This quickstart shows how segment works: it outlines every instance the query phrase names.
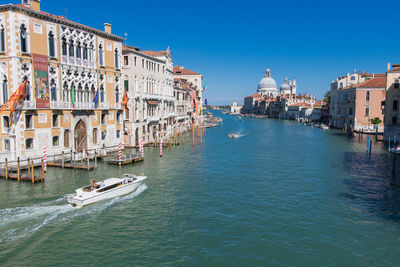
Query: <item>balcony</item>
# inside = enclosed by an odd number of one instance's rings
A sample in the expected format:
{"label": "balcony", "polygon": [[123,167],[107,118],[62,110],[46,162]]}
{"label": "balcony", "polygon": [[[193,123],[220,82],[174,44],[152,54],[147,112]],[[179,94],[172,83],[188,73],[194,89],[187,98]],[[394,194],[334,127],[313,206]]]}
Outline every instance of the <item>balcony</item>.
{"label": "balcony", "polygon": [[23,109],[36,109],[36,101],[34,100],[25,100],[23,103]]}
{"label": "balcony", "polygon": [[160,121],[160,117],[158,116],[150,116],[152,117],[148,117],[148,121],[151,122],[159,122]]}
{"label": "balcony", "polygon": [[99,103],[98,106],[100,109],[108,109],[109,107],[108,103],[106,102],[102,102],[104,103]]}

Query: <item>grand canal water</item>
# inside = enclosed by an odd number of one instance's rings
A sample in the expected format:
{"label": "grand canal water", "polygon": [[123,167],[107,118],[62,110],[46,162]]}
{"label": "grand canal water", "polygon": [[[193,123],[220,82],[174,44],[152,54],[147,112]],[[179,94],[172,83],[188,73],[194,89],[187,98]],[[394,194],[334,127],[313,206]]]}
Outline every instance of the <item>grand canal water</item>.
{"label": "grand canal water", "polygon": [[[121,168],[102,164],[95,172],[64,170],[49,168],[46,183],[38,185],[0,181],[0,266],[34,265],[47,266],[53,265],[88,266],[98,265],[137,266],[161,265],[172,266],[251,266],[274,265],[394,265],[400,263],[400,193],[391,175],[391,158],[379,143],[375,145],[371,156],[366,155],[366,141],[347,137],[337,131],[306,127],[296,122],[246,118],[241,121],[234,117],[222,115],[224,121],[221,127],[207,130],[201,146],[198,142],[194,147],[187,141],[182,145],[164,150],[164,155],[161,159],[156,148],[147,148],[145,162]],[[114,177],[126,172],[145,173],[148,177],[146,183],[133,194],[79,209],[72,208],[65,204],[65,195],[88,183],[91,177]],[[238,130],[243,136],[238,139],[230,139],[227,134]]]}

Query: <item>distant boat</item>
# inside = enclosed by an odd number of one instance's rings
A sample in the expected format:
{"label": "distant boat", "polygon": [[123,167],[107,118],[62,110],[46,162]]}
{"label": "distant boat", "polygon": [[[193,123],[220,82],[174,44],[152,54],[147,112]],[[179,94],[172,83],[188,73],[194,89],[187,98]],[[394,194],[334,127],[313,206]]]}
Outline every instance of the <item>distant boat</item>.
{"label": "distant boat", "polygon": [[236,139],[240,137],[240,135],[236,133],[232,133],[227,136],[231,137],[229,138]]}
{"label": "distant boat", "polygon": [[73,206],[81,207],[101,201],[112,198],[131,193],[140,186],[147,177],[145,176],[138,176],[131,174],[126,174],[119,178],[111,178],[104,180],[104,183],[94,183],[90,185],[85,186],[76,190],[76,194],[68,196],[67,202]]}
{"label": "distant boat", "polygon": [[238,116],[239,121],[242,121],[242,117],[240,116]]}

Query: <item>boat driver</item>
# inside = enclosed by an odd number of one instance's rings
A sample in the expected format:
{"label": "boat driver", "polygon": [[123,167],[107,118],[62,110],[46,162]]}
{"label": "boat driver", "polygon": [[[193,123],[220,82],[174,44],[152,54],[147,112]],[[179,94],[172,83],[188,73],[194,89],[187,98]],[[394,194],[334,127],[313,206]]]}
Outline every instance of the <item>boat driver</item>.
{"label": "boat driver", "polygon": [[105,187],[105,184],[103,179],[99,184],[99,188],[101,188]]}

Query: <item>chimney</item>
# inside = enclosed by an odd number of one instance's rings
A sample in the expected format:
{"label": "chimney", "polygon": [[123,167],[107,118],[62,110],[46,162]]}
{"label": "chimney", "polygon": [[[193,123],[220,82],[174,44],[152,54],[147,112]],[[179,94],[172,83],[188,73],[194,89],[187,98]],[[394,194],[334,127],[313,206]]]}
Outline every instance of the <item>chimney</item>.
{"label": "chimney", "polygon": [[40,0],[22,0],[22,4],[36,11],[40,11]]}
{"label": "chimney", "polygon": [[387,71],[389,71],[391,66],[391,63],[389,61],[387,64]]}
{"label": "chimney", "polygon": [[105,30],[104,31],[109,34],[111,34],[111,24],[107,23],[104,23],[104,28]]}

